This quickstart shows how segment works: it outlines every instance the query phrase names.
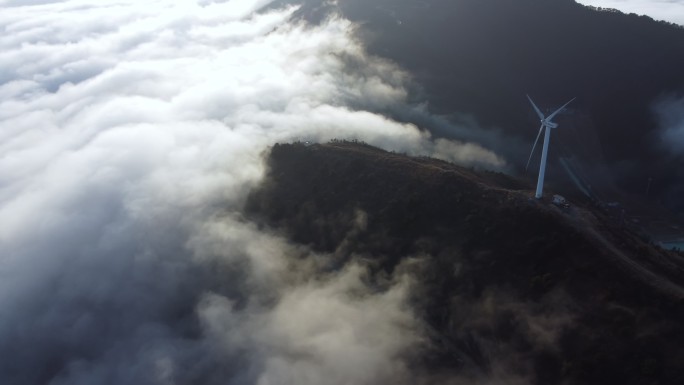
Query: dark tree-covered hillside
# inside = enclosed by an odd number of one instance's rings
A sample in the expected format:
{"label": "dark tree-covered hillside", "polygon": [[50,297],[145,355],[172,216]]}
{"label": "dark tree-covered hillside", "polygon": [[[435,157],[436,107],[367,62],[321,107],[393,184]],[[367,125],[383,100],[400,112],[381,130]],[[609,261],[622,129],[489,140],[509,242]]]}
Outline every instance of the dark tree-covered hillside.
{"label": "dark tree-covered hillside", "polygon": [[329,271],[342,270],[348,263],[361,260],[369,267],[369,284],[381,291],[382,283],[398,269],[407,269],[416,282],[409,304],[425,324],[429,344],[417,354],[411,369],[445,376],[435,383],[596,384],[678,384],[684,382],[684,259],[682,255],[657,248],[628,228],[617,225],[600,211],[579,205],[564,209],[533,199],[529,185],[499,173],[477,172],[433,159],[408,157],[357,143],[338,142],[322,145],[287,144],[274,146],[268,158],[269,171],[262,185],[252,192],[246,206],[246,215],[264,226],[278,229],[293,241],[332,256]]}
{"label": "dark tree-covered hillside", "polygon": [[[428,100],[433,111],[440,114],[471,114],[485,129],[495,127],[531,142],[536,134],[536,119],[525,97],[528,92],[544,107],[551,108],[560,105],[572,97],[578,97],[572,109],[582,120],[582,128],[598,139],[599,156],[622,187],[633,192],[643,192],[648,176],[657,181],[652,193],[666,200],[671,207],[683,208],[673,192],[682,178],[675,170],[683,164],[683,160],[663,151],[658,134],[658,122],[652,106],[663,97],[684,97],[684,28],[670,23],[656,21],[646,16],[628,15],[612,10],[599,10],[566,0],[339,0],[337,10],[362,26],[359,35],[373,54],[391,59],[410,72],[423,93],[413,93],[417,100]],[[315,22],[334,7],[323,6],[321,0],[304,0],[300,15]],[[451,136],[449,132],[433,127],[438,135]],[[519,166],[527,159],[512,159]],[[511,149],[498,149],[505,153]]]}

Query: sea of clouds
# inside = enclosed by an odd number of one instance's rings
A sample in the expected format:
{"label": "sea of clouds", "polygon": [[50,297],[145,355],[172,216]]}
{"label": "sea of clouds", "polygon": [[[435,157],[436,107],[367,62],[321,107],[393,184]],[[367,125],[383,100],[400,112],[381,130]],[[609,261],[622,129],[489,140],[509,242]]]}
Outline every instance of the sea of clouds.
{"label": "sea of clouds", "polygon": [[376,112],[406,103],[408,74],[386,61],[368,56],[354,36],[354,24],[336,17],[313,27],[292,20],[297,8],[265,9],[269,0],[196,1],[192,0],[0,1],[0,310],[0,384],[397,384],[418,382],[406,356],[425,342],[422,326],[405,302],[412,279],[398,272],[383,291],[366,287],[364,268],[355,262],[335,273],[321,274],[315,265],[325,258],[245,221],[239,214],[246,196],[264,174],[264,153],[273,143],[294,140],[325,141],[334,138],[355,138],[396,151],[437,156],[465,163],[504,167],[504,159],[476,144],[432,139],[428,133],[413,125],[392,120]]}

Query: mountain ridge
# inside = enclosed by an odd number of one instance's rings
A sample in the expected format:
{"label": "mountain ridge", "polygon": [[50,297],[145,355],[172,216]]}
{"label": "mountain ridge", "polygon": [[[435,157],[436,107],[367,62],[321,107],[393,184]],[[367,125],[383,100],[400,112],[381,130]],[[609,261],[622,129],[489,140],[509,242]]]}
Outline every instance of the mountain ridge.
{"label": "mountain ridge", "polygon": [[[490,376],[499,364],[512,370],[518,366],[532,383],[642,383],[655,380],[665,383],[677,383],[684,375],[679,363],[684,356],[681,322],[684,318],[684,260],[681,255],[660,249],[630,230],[616,225],[610,218],[581,204],[564,210],[546,202],[534,201],[530,187],[523,181],[496,173],[478,172],[433,159],[386,152],[361,143],[339,142],[324,144],[283,144],[274,146],[268,159],[270,170],[262,185],[252,192],[245,207],[249,218],[283,232],[294,242],[334,256],[337,262],[329,268],[337,269],[360,257],[369,264],[371,281],[392,272],[412,257],[423,263],[414,272],[418,287],[411,304],[426,322],[432,339],[429,369],[471,376]],[[529,328],[540,322],[553,330],[551,340],[541,343]],[[476,322],[461,312],[468,313],[480,321]],[[494,306],[484,314],[483,306]],[[452,357],[465,357],[456,363]]]}
{"label": "mountain ridge", "polygon": [[[427,101],[432,112],[449,117],[456,126],[466,124],[473,117],[480,131],[501,131],[508,137],[523,138],[531,143],[536,133],[536,119],[525,97],[529,93],[540,106],[550,108],[561,105],[574,96],[578,98],[571,106],[584,116],[579,123],[585,135],[596,136],[601,157],[582,159],[582,146],[570,146],[571,150],[589,167],[599,158],[607,172],[596,179],[613,179],[616,185],[632,193],[643,194],[648,178],[654,178],[651,194],[681,214],[684,202],[679,197],[684,190],[683,175],[673,165],[682,165],[682,156],[664,150],[662,121],[655,109],[665,100],[680,100],[684,94],[684,29],[649,17],[597,9],[579,4],[572,0],[539,1],[533,0],[463,0],[387,1],[339,0],[333,5],[317,0],[291,1],[301,5],[298,17],[315,22],[335,11],[358,25],[358,35],[370,53],[390,60],[411,74],[415,86],[410,95],[417,102]],[[515,166],[522,169],[527,151],[491,142],[482,144],[502,154]],[[461,139],[458,132],[426,122],[419,122],[436,136]]]}

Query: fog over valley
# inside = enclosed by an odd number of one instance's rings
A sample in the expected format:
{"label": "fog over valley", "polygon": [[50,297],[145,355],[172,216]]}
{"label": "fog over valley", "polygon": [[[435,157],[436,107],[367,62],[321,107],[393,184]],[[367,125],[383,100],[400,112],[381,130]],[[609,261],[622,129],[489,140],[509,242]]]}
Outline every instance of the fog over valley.
{"label": "fog over valley", "polygon": [[364,268],[353,265],[329,278],[314,276],[316,261],[327,258],[289,243],[277,234],[257,230],[238,214],[246,194],[264,173],[263,151],[275,142],[297,140],[326,141],[336,137],[354,137],[386,148],[409,153],[455,157],[464,162],[503,166],[506,160],[479,145],[450,141],[432,142],[429,133],[376,112],[389,106],[406,105],[406,73],[387,61],[367,55],[353,36],[353,24],[336,16],[314,28],[291,20],[294,6],[258,13],[268,1],[235,0],[226,2],[191,1],[121,2],[50,1],[34,3],[5,2],[1,15],[0,157],[0,303],[4,310],[0,325],[0,382],[9,384],[176,383],[344,384],[349,383],[414,383],[400,355],[421,343],[422,332],[410,309],[402,304],[411,282],[398,275],[385,293],[372,296],[362,280]]}

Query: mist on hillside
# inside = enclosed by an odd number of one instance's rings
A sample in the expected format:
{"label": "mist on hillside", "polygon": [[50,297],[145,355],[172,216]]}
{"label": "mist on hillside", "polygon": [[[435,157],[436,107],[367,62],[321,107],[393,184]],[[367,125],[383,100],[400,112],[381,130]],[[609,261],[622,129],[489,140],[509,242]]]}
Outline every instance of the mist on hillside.
{"label": "mist on hillside", "polygon": [[[674,160],[661,148],[659,116],[652,111],[662,98],[683,93],[684,79],[681,69],[684,65],[684,28],[643,16],[587,7],[570,0],[553,0],[549,1],[521,0],[454,1],[432,0],[419,2],[408,0],[367,2],[356,0],[340,0],[335,5],[346,17],[359,24],[359,35],[371,53],[390,59],[412,74],[418,90],[412,94],[428,100],[432,112],[457,122],[470,121],[478,130],[473,140],[504,155],[521,176],[537,130],[536,117],[524,95],[529,94],[544,109],[553,109],[576,97],[557,135],[574,125],[581,133],[566,132],[577,145],[569,146],[570,140],[565,140],[566,154],[550,153],[550,160],[570,156],[582,162],[582,168],[598,167],[606,171],[597,177],[587,174],[588,184],[601,184],[607,177],[613,181],[605,199],[620,200],[623,193],[642,197],[649,177],[657,182],[657,188],[651,191],[651,199],[680,214],[682,210],[682,200],[671,193],[679,183],[670,170],[681,167],[681,158]],[[332,7],[322,7],[320,0],[307,0],[297,16],[316,22]],[[458,130],[426,125],[437,137],[458,138],[463,134]],[[549,179],[554,182],[572,183],[566,173]],[[587,143],[577,141],[588,137],[592,140]]]}

